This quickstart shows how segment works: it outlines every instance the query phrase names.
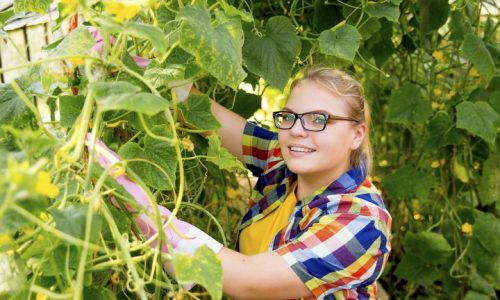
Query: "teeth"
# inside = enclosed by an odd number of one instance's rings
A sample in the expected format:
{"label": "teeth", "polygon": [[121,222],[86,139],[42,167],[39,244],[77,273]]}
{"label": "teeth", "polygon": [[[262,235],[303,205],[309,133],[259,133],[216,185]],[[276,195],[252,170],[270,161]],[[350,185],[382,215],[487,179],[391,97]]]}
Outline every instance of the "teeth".
{"label": "teeth", "polygon": [[313,152],[315,151],[313,149],[298,147],[290,147],[290,150],[296,152],[304,152],[308,153]]}

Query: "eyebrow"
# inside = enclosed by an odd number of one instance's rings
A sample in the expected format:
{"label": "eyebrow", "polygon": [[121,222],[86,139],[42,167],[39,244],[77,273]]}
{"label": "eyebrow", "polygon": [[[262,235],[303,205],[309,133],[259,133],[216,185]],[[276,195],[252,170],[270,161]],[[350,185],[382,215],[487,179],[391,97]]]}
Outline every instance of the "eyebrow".
{"label": "eyebrow", "polygon": [[[324,110],[315,110],[311,111],[303,112],[305,113],[317,113],[329,115],[335,115],[333,114],[332,114]],[[283,110],[295,113],[297,113],[297,112],[289,108],[285,107],[284,106]]]}

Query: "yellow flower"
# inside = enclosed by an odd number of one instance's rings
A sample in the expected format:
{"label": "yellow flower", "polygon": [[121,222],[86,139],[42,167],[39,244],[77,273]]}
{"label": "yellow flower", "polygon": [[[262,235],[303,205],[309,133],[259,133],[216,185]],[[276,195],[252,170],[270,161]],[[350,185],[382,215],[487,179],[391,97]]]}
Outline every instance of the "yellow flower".
{"label": "yellow flower", "polygon": [[69,61],[74,65],[82,65],[86,62],[85,61],[82,57],[72,57],[74,58],[70,58]]}
{"label": "yellow flower", "polygon": [[110,0],[105,2],[104,1],[105,7],[105,12],[111,15],[115,15],[115,20],[120,23],[126,20],[133,18],[139,11],[141,7],[140,3],[135,1],[115,0]]}
{"label": "yellow flower", "polygon": [[434,88],[433,93],[435,97],[437,97],[441,96],[442,92],[442,89],[438,87],[439,88]]}
{"label": "yellow flower", "polygon": [[439,62],[443,62],[444,60],[444,55],[442,51],[434,51],[432,54],[433,57]]}
{"label": "yellow flower", "polygon": [[472,77],[479,77],[480,75],[477,69],[473,68],[471,68],[469,72],[469,75]]}
{"label": "yellow flower", "polygon": [[230,188],[226,190],[226,196],[230,199],[235,199],[238,194],[237,190],[233,189],[234,188]]}
{"label": "yellow flower", "polygon": [[46,295],[41,293],[37,293],[36,296],[36,300],[46,300],[47,298],[47,296]]}
{"label": "yellow flower", "polygon": [[110,280],[112,284],[119,284],[121,280],[120,279],[120,273],[118,272],[114,272],[111,277]]}
{"label": "yellow flower", "polygon": [[192,141],[191,141],[189,137],[184,137],[181,142],[183,147],[186,151],[191,152],[194,150],[194,145]]}
{"label": "yellow flower", "polygon": [[473,226],[467,222],[465,222],[465,223],[461,225],[461,230],[464,234],[468,235],[472,234],[473,228]]}
{"label": "yellow flower", "polygon": [[381,167],[385,167],[388,166],[388,161],[386,160],[383,160],[379,161],[378,165]]}
{"label": "yellow flower", "polygon": [[55,185],[51,183],[51,179],[49,174],[44,171],[42,171],[37,174],[37,180],[35,188],[35,192],[38,194],[52,198],[56,197],[59,193],[59,188]]}
{"label": "yellow flower", "polygon": [[79,0],[60,0],[60,3],[63,4],[64,7],[62,13],[65,15],[76,11],[79,4]]}
{"label": "yellow flower", "polygon": [[2,234],[4,235],[0,235],[0,246],[9,244],[13,241],[11,236],[7,234]]}
{"label": "yellow flower", "polygon": [[415,221],[423,220],[423,216],[421,214],[417,213],[415,213],[413,217]]}

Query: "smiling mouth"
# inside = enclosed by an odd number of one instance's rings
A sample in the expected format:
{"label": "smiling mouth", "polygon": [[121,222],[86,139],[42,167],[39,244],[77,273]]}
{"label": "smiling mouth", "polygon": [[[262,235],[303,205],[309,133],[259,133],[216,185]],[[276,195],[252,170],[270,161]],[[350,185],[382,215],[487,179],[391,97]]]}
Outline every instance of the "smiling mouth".
{"label": "smiling mouth", "polygon": [[290,151],[295,152],[310,153],[315,152],[315,150],[310,148],[299,147],[291,146],[293,147],[289,147]]}

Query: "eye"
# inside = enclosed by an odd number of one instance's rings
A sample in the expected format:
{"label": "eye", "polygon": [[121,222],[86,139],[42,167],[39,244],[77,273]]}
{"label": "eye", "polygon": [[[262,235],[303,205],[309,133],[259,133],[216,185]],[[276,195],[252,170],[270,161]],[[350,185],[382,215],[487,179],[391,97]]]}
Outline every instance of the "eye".
{"label": "eye", "polygon": [[314,124],[322,125],[326,123],[327,121],[327,116],[326,116],[322,114],[312,114],[311,119]]}
{"label": "eye", "polygon": [[293,121],[295,119],[295,115],[291,113],[282,113],[281,116],[282,117],[284,121]]}

